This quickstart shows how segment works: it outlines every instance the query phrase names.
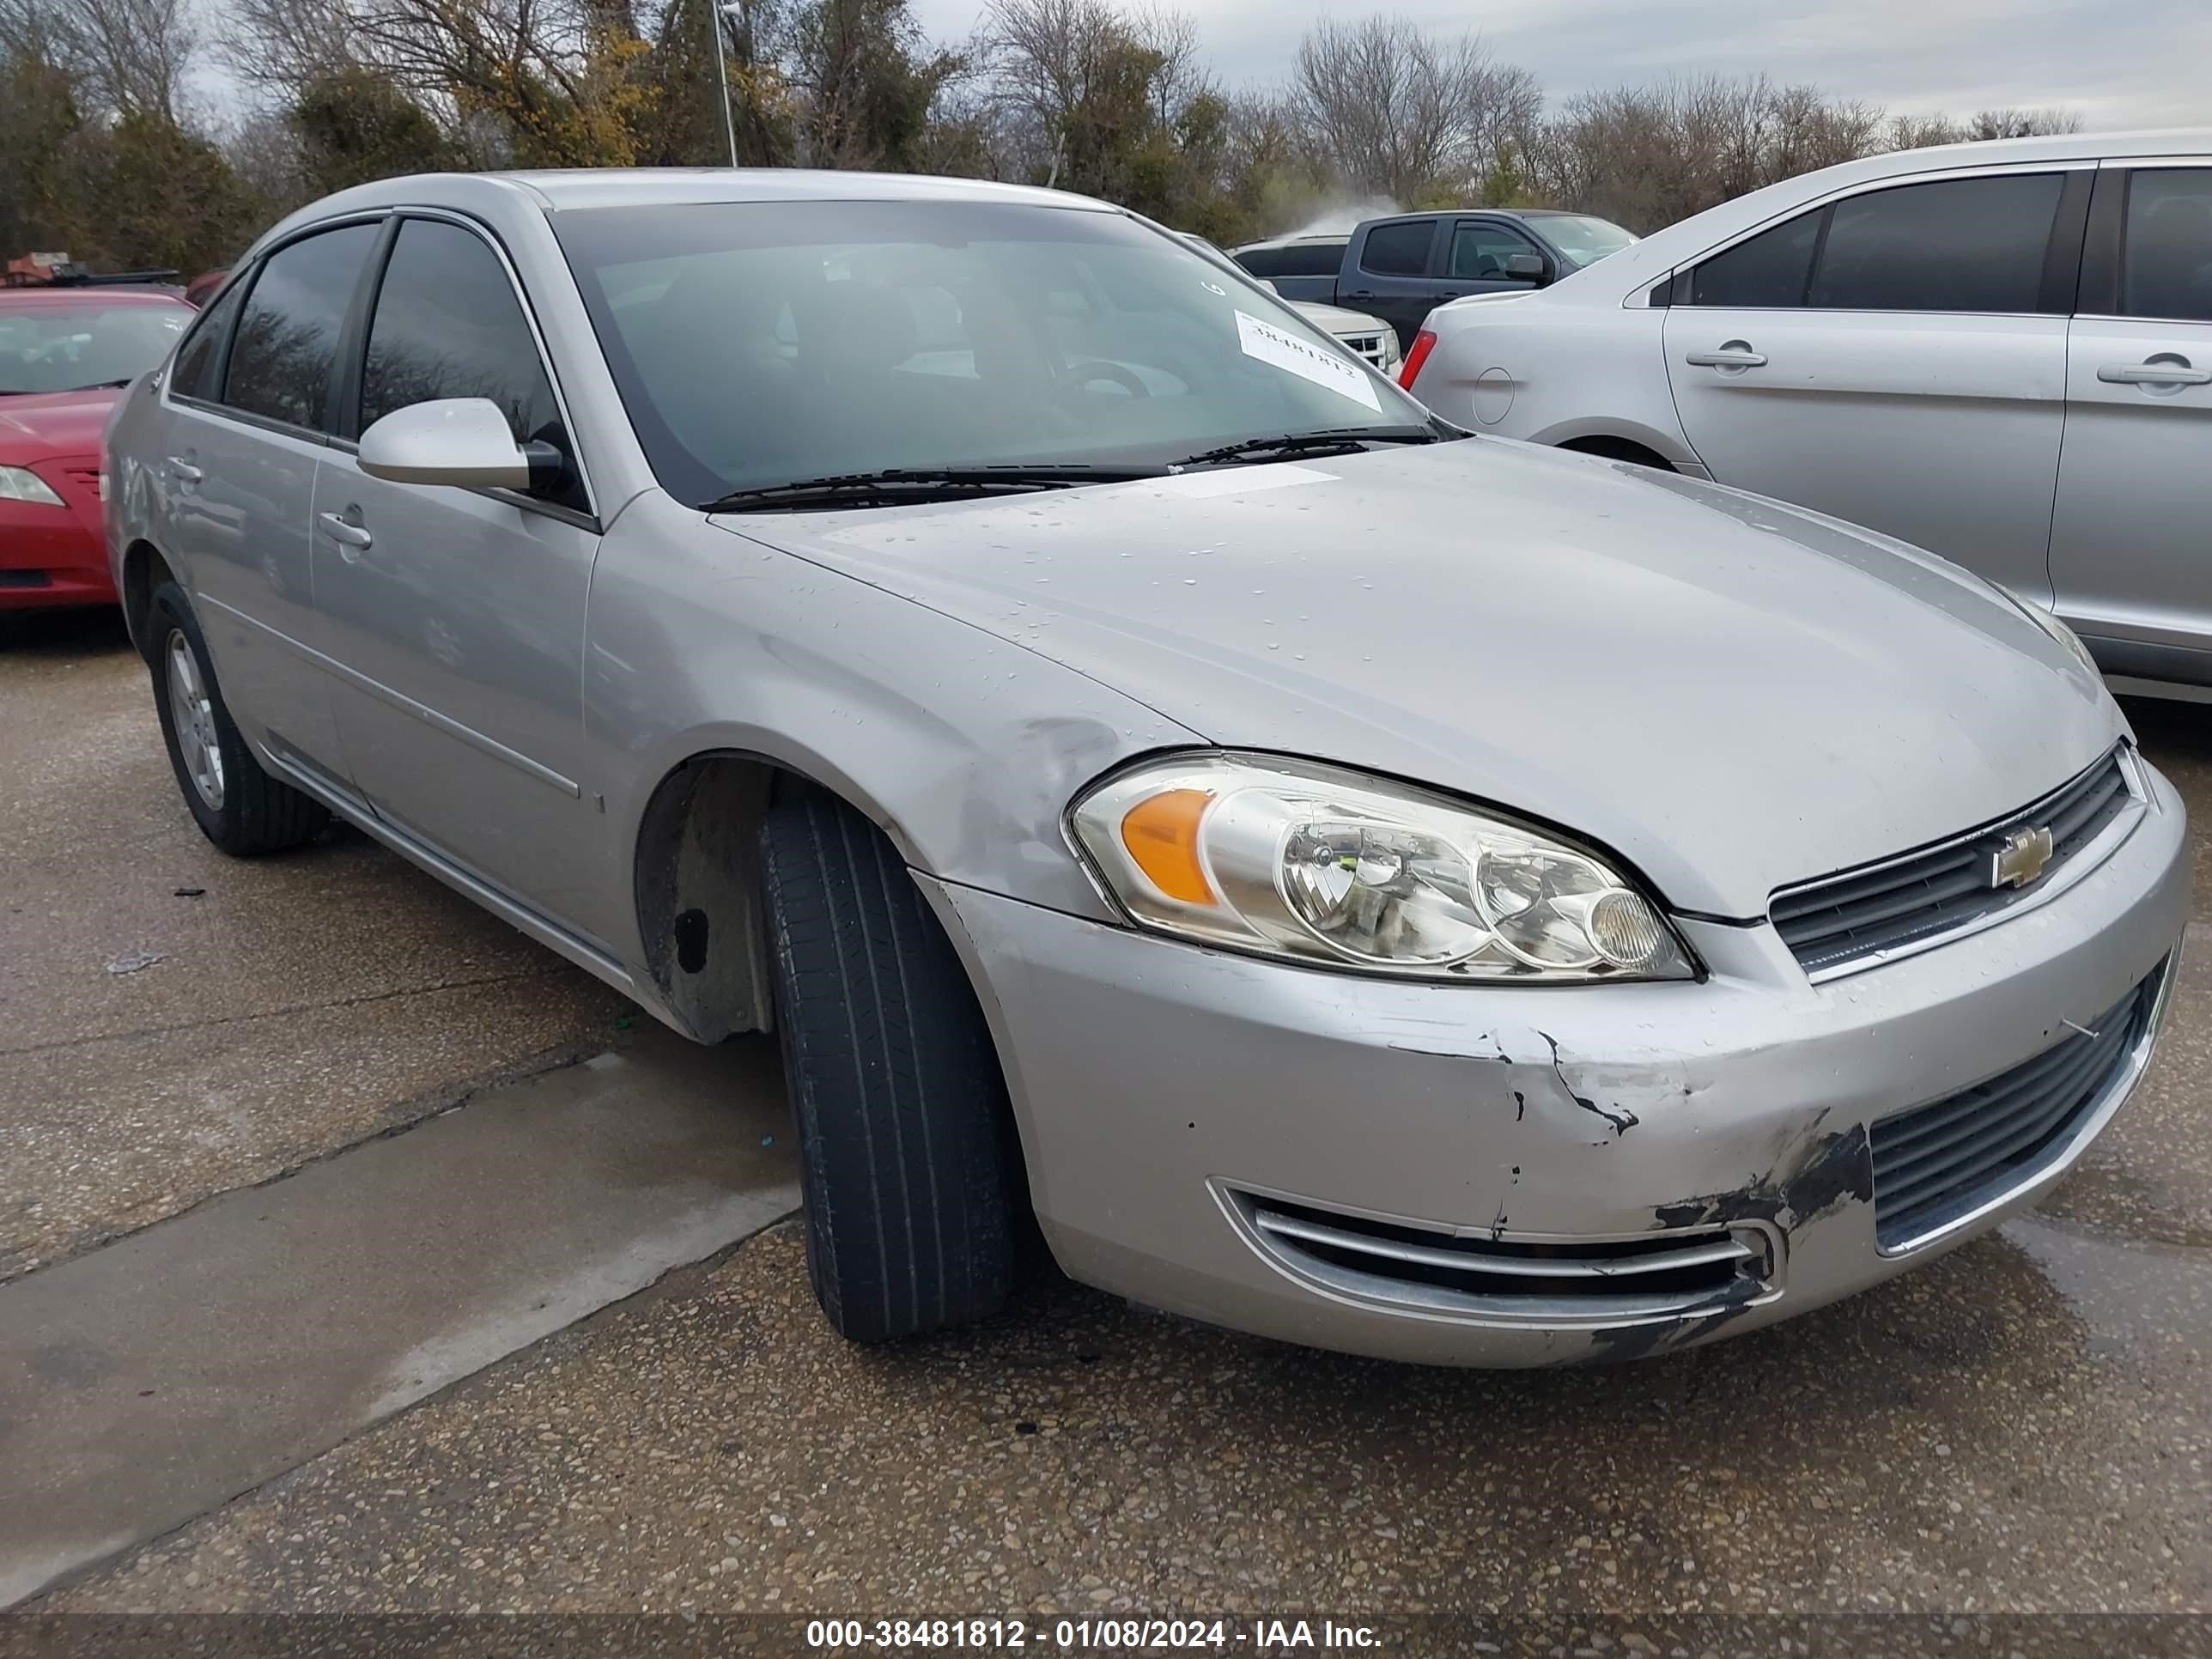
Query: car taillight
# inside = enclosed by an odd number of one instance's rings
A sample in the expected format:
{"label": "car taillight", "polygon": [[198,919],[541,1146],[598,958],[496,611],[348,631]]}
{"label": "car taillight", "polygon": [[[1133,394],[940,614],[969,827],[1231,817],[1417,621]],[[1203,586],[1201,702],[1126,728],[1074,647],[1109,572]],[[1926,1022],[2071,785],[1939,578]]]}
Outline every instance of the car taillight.
{"label": "car taillight", "polygon": [[1434,331],[1425,329],[1419,331],[1401,371],[1399,383],[1403,389],[1411,389],[1431,354],[1437,343],[1437,336]]}

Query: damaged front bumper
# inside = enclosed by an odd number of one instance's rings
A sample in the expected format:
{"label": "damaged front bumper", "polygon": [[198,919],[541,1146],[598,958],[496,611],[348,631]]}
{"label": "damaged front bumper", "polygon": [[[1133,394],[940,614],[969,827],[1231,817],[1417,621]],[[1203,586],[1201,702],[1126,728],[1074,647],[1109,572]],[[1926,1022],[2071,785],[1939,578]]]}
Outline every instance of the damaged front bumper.
{"label": "damaged front bumper", "polygon": [[[1867,1287],[1983,1231],[2057,1182],[2118,1108],[2146,1063],[2188,910],[2185,814],[2169,784],[2150,773],[2151,808],[2121,846],[2063,895],[2004,924],[1905,959],[1814,986],[1770,928],[1686,922],[1683,932],[1712,971],[1703,982],[1551,987],[1418,986],[1309,970],[1167,942],[986,894],[924,881],[977,981],[1007,1070],[1039,1218],[1062,1267],[1077,1279],[1198,1319],[1305,1344],[1428,1363],[1516,1366],[1644,1354],[1752,1328]],[[1954,1204],[1926,1200],[1926,1169],[1971,1164],[1980,1108],[1912,1116],[1984,1085],[2082,1085],[2047,1137]],[[1911,1180],[1922,1199],[1906,1228],[1878,1201]]]}

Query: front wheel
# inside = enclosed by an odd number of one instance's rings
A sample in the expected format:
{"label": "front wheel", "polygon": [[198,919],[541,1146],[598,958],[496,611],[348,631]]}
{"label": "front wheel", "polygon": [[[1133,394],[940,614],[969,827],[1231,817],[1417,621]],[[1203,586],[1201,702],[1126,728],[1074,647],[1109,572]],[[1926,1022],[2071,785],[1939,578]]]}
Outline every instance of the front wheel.
{"label": "front wheel", "polygon": [[825,793],[805,787],[783,795],[770,810],[761,833],[764,892],[786,1079],[799,1132],[807,1262],[814,1291],[829,1321],[848,1340],[875,1344],[973,1322],[1000,1309],[1012,1287],[1014,1254],[1006,1087],[984,1016],[957,956],[896,848],[866,817]]}
{"label": "front wheel", "polygon": [[222,699],[195,614],[183,589],[172,580],[157,586],[149,605],[153,648],[149,659],[155,698],[166,746],[185,804],[202,831],[219,849],[234,856],[252,856],[294,847],[313,839],[329,822],[327,808],[265,773],[239,732]]}

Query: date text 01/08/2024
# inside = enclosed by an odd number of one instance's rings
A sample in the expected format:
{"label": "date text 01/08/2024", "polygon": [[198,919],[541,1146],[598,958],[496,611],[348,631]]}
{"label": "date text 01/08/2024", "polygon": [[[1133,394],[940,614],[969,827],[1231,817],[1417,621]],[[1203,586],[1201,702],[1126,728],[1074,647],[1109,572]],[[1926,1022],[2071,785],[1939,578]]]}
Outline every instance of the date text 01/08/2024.
{"label": "date text 01/08/2024", "polygon": [[1257,1656],[1305,1650],[1358,1650],[1380,1647],[1380,1635],[1369,1626],[1322,1620],[1267,1619],[1235,1624],[1224,1620],[1149,1620],[1139,1618],[1080,1618],[1036,1622],[1002,1619],[889,1620],[815,1620],[806,1625],[808,1647],[895,1652],[946,1650],[1044,1648],[1118,1651],[1240,1649]]}

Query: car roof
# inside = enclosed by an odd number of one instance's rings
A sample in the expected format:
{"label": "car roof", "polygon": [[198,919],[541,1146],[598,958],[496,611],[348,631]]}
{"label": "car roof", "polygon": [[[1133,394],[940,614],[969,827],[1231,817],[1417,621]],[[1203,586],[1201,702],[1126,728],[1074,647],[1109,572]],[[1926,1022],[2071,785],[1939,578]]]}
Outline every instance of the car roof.
{"label": "car roof", "polygon": [[406,206],[432,206],[486,214],[523,199],[549,214],[605,208],[802,201],[884,201],[1013,204],[1121,214],[1124,209],[1074,193],[982,180],[907,174],[789,168],[611,168],[408,174],[377,180],[325,197],[291,215],[259,240],[257,247],[301,226],[348,213]]}
{"label": "car roof", "polygon": [[1331,232],[1299,233],[1259,240],[1240,245],[1232,251],[1232,255],[1252,250],[1310,245],[1348,243],[1352,232]]}
{"label": "car roof", "polygon": [[1633,294],[1677,266],[1690,262],[1721,242],[1856,186],[1942,172],[1995,169],[2039,163],[2092,163],[2101,161],[2212,155],[2212,127],[2068,135],[1973,142],[1886,152],[1778,181],[1661,228],[1548,291],[1567,302],[1608,295],[1613,299]]}
{"label": "car roof", "polygon": [[180,290],[166,286],[145,285],[65,284],[54,286],[0,287],[0,307],[82,305],[89,299],[103,303],[185,305]]}

